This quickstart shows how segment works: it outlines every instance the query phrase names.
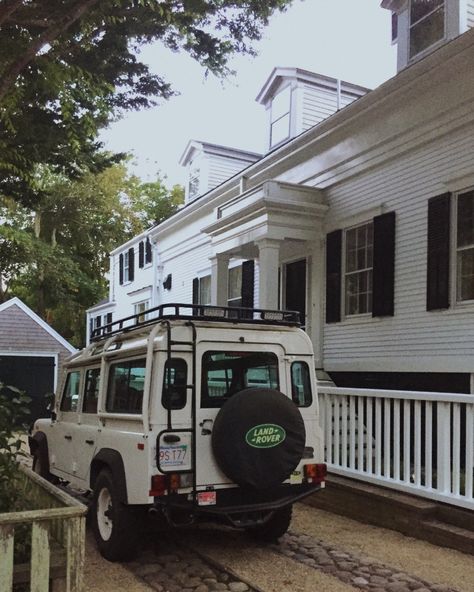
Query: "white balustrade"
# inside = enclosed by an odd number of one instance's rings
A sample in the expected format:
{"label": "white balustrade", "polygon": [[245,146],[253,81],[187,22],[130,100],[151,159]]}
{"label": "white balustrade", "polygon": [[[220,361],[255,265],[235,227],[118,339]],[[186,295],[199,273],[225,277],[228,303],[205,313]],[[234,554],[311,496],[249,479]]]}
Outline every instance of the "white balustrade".
{"label": "white balustrade", "polygon": [[325,453],[329,471],[339,474],[474,510],[474,395],[443,393],[321,387],[319,391],[321,424],[325,434]]}

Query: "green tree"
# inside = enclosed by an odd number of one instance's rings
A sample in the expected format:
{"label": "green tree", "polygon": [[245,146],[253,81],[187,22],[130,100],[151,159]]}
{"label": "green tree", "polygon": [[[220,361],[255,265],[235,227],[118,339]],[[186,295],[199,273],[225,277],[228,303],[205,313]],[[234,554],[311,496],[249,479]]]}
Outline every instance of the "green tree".
{"label": "green tree", "polygon": [[0,217],[3,221],[0,232],[0,301],[15,295],[22,299],[57,330],[76,345],[84,343],[84,312],[107,293],[107,275],[110,251],[149,226],[157,219],[161,220],[174,212],[182,202],[183,190],[178,187],[167,190],[161,177],[150,183],[143,183],[137,178],[128,176],[125,164],[112,166],[97,174],[88,173],[79,181],[72,181],[66,177],[54,174],[44,167],[36,172],[36,185],[41,189],[41,199],[32,207],[25,207],[6,197],[0,203]]}
{"label": "green tree", "polygon": [[39,163],[48,164],[55,172],[75,178],[88,171],[98,172],[110,164],[98,150],[97,133],[118,111],[147,107],[172,96],[173,92],[167,81],[152,72],[139,58],[140,46],[159,41],[173,51],[185,51],[211,72],[223,76],[229,72],[227,64],[229,57],[235,53],[253,53],[252,43],[261,37],[262,29],[275,10],[283,10],[292,0],[99,0],[49,0],[45,2],[26,0],[4,0],[0,10],[0,190],[27,205],[43,198],[31,173]]}

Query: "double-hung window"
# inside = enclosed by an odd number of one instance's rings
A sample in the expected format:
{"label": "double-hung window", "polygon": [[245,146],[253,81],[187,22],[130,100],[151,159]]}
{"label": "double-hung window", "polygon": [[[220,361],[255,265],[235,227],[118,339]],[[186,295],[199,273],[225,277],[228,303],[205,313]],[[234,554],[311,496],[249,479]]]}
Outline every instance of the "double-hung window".
{"label": "double-hung window", "polygon": [[135,315],[139,315],[137,318],[137,322],[140,323],[146,321],[148,316],[145,312],[150,308],[150,304],[149,300],[147,300],[134,304],[134,313]]}
{"label": "double-hung window", "polygon": [[124,263],[123,272],[124,282],[129,282],[130,280],[130,253],[131,252],[127,251],[124,254],[124,260],[123,258]]}
{"label": "double-hung window", "polygon": [[272,101],[271,108],[270,137],[270,146],[273,147],[288,138],[290,134],[290,122],[291,100],[291,87],[288,86],[274,97]]}
{"label": "double-hung window", "polygon": [[456,299],[458,302],[470,300],[474,300],[474,190],[459,194],[456,203]]}
{"label": "double-hung window", "polygon": [[228,276],[228,307],[242,307],[242,266],[238,266],[229,269]]}
{"label": "double-hung window", "polygon": [[349,316],[370,313],[372,312],[372,284],[373,262],[373,221],[345,230],[345,240],[344,299],[344,305],[345,315]]}
{"label": "double-hung window", "polygon": [[411,0],[410,5],[410,57],[414,57],[438,42],[445,38],[445,0]]}
{"label": "double-hung window", "polygon": [[208,275],[203,277],[199,278],[199,304],[206,305],[211,305],[211,277],[212,276]]}
{"label": "double-hung window", "polygon": [[188,189],[188,197],[190,200],[193,199],[199,195],[200,185],[200,171],[199,167],[195,165],[191,165],[189,174]]}

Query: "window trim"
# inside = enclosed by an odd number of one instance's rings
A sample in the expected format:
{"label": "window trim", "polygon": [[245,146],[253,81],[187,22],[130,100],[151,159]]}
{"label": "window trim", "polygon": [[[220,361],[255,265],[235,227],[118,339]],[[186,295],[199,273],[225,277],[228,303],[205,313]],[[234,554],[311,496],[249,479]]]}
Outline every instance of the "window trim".
{"label": "window trim", "polygon": [[[182,357],[173,357],[166,360],[163,369],[162,391],[161,398],[161,404],[163,408],[167,411],[177,411],[185,409],[188,403],[188,380],[189,368],[188,363],[186,359]],[[165,401],[164,397],[166,389],[166,383],[168,363],[169,364],[177,361],[184,364],[186,370],[185,381],[185,385],[171,385],[176,386],[184,390],[184,403],[179,406],[175,406],[169,405],[167,401]]]}
{"label": "window trim", "polygon": [[[311,367],[307,360],[299,359],[291,362],[290,368],[290,382],[292,395],[292,399],[295,403],[299,409],[302,409],[311,407],[315,399],[313,392],[313,388],[311,372]],[[293,395],[293,368],[295,364],[300,364],[305,366],[307,370],[307,374],[309,379],[309,384],[310,392],[309,403],[304,405],[300,405],[294,400]]]}
{"label": "window trim", "polygon": [[444,19],[443,34],[441,38],[417,53],[411,54],[411,32],[412,28],[428,18],[438,11],[441,5],[419,19],[414,23],[411,22],[411,9],[413,0],[410,0],[408,7],[408,24],[407,47],[408,63],[421,59],[433,51],[447,40],[447,29],[448,21],[447,17],[448,7],[446,0],[441,0],[444,11]]}
{"label": "window trim", "polygon": [[123,284],[126,284],[131,283],[130,276],[130,254],[129,250],[127,250],[122,254],[124,255],[123,260]]}
{"label": "window trim", "polygon": [[[242,306],[242,283],[243,279],[242,264],[240,264],[229,267],[227,275],[227,306],[230,307],[237,307],[237,308]],[[238,296],[230,298],[230,284],[231,272],[236,273],[240,271],[240,285],[238,291]],[[239,304],[233,304],[238,303]]]}
{"label": "window trim", "polygon": [[[79,415],[80,409],[82,409],[83,389],[83,378],[84,374],[81,368],[71,368],[67,373],[65,377],[64,382],[61,393],[58,409],[60,413],[67,413]],[[78,398],[77,407],[75,410],[66,410],[62,409],[66,388],[67,387],[70,375],[77,372],[79,375]]]}
{"label": "window trim", "polygon": [[132,357],[123,358],[119,360],[113,359],[108,362],[106,366],[106,380],[102,388],[104,388],[103,407],[98,410],[98,415],[113,418],[130,419],[140,421],[142,421],[143,415],[143,405],[145,401],[145,388],[143,392],[142,399],[141,411],[133,413],[132,412],[108,411],[107,406],[109,391],[111,368],[114,365],[122,363],[130,363],[136,361],[145,361],[145,375],[146,377],[147,365],[146,351],[140,354],[136,354]]}
{"label": "window trim", "polygon": [[451,200],[451,215],[450,238],[450,308],[459,308],[472,307],[474,304],[474,298],[467,300],[458,300],[457,295],[457,284],[458,278],[457,267],[458,245],[457,247],[458,229],[457,219],[458,203],[458,199],[460,195],[474,191],[474,184],[473,186],[461,189],[453,192]]}
{"label": "window trim", "polygon": [[[364,222],[360,222],[354,225],[342,229],[341,277],[341,322],[347,320],[353,319],[357,320],[365,318],[373,318],[372,312],[373,308],[373,269],[374,271],[373,258],[374,242],[372,239],[372,267],[359,270],[355,272],[346,272],[346,260],[347,252],[346,254],[347,241],[346,236],[348,231],[371,224],[373,229],[374,222],[372,218]],[[349,273],[355,273],[372,270],[372,306],[370,311],[363,313],[348,314],[346,308],[346,275]]]}
{"label": "window trim", "polygon": [[[143,322],[148,320],[148,315],[147,311],[151,308],[151,303],[150,299],[146,299],[133,303],[134,316],[135,315],[143,315],[143,319],[137,319],[137,322]],[[137,307],[141,305],[145,305],[145,308],[141,311],[137,311],[136,308]]]}
{"label": "window trim", "polygon": [[[96,365],[96,366],[84,368],[84,372],[83,389],[80,406],[80,413],[86,415],[97,415],[99,407],[99,403],[101,395],[101,386],[102,381],[101,370],[101,365]],[[95,370],[99,370],[99,386],[97,400],[97,406],[95,412],[88,412],[84,411],[84,404],[86,400],[87,373]]]}
{"label": "window trim", "polygon": [[[291,136],[292,110],[293,112],[293,96],[292,87],[289,83],[288,85],[281,89],[273,97],[271,101],[270,108],[269,135],[269,146],[271,150],[287,141]],[[286,111],[281,115],[275,119],[273,119],[273,102],[277,96],[286,91],[288,88],[289,91],[288,111]],[[285,137],[274,143],[272,139],[272,132],[274,124],[280,121],[288,115],[288,133]]]}

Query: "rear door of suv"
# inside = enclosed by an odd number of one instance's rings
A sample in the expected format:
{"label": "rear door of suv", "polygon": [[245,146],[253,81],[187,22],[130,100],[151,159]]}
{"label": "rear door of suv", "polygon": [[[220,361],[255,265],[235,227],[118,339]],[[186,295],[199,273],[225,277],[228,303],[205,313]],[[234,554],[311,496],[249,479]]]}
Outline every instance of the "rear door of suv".
{"label": "rear door of suv", "polygon": [[203,489],[210,486],[220,486],[231,483],[216,464],[212,450],[212,432],[215,419],[221,407],[236,393],[248,388],[268,388],[288,392],[284,367],[284,348],[277,344],[221,343],[199,342],[196,359],[197,363],[196,440],[196,483],[198,488]]}

